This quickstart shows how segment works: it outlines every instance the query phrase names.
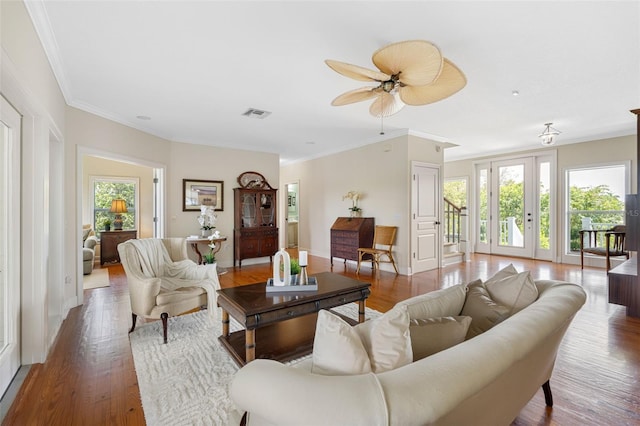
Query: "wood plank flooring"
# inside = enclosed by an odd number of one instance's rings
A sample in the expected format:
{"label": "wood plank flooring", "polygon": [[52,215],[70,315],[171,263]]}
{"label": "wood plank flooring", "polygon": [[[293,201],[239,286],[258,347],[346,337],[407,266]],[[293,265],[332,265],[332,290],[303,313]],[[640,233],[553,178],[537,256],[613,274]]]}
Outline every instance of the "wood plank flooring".
{"label": "wood plank flooring", "polygon": [[[626,317],[625,307],[607,304],[607,279],[605,269],[585,268],[523,259],[481,255],[474,255],[469,262],[407,277],[384,272],[374,277],[366,268],[360,275],[360,279],[372,282],[372,292],[366,306],[382,311],[390,309],[396,302],[409,297],[478,278],[487,278],[511,262],[519,271],[530,270],[534,278],[567,280],[583,286],[588,295],[586,304],[576,317],[561,346],[551,383],[554,399],[554,409],[545,408],[543,393],[541,389],[519,415],[512,425],[640,425],[640,320]],[[121,266],[109,266],[110,287],[86,290],[84,305],[71,310],[63,325],[46,363],[32,366],[2,425],[145,425],[144,417],[127,333],[131,319],[126,278]],[[223,287],[247,284],[264,280],[272,273],[269,263],[230,269],[219,278]],[[333,268],[327,259],[310,256],[309,275],[329,270],[356,278],[354,266],[335,260]]]}

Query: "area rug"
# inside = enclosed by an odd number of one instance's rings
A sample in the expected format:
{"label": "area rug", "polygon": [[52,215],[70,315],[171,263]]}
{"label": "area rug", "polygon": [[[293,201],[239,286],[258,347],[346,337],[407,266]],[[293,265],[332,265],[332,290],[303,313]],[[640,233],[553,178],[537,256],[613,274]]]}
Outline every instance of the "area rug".
{"label": "area rug", "polygon": [[102,268],[100,269],[94,269],[91,274],[83,275],[83,289],[90,289],[104,287],[109,287],[109,274],[107,268]]}
{"label": "area rug", "polygon": [[[168,335],[168,343],[163,345],[161,325],[159,321],[138,326],[134,332],[130,334],[130,340],[146,423],[153,426],[168,425],[221,425],[238,424],[242,415],[228,396],[228,391],[231,380],[238,368],[227,352],[218,341],[222,326],[220,321],[214,321],[205,310],[192,314],[169,318]],[[352,303],[332,309],[356,320],[359,305]],[[366,318],[370,319],[382,315],[377,311],[366,308]],[[232,319],[230,327],[231,331],[238,331],[242,327]]]}

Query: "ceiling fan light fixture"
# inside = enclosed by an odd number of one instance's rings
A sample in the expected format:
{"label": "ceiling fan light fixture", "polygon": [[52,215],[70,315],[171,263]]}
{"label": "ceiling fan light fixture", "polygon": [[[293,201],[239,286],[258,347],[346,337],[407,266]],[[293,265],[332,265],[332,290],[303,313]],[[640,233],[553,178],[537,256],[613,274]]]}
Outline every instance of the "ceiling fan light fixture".
{"label": "ceiling fan light fixture", "polygon": [[541,140],[542,145],[547,146],[553,145],[555,143],[555,139],[561,132],[556,129],[552,127],[553,123],[545,123],[545,128],[543,132],[538,136]]}

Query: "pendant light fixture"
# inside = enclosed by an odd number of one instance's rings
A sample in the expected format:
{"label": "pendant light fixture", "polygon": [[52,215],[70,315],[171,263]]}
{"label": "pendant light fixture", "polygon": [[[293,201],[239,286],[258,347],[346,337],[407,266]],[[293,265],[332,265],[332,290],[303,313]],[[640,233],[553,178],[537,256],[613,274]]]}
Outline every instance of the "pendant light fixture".
{"label": "pendant light fixture", "polygon": [[555,142],[555,137],[562,133],[556,129],[550,126],[554,123],[545,123],[545,128],[543,132],[538,136],[541,140],[542,145],[547,146],[553,145]]}

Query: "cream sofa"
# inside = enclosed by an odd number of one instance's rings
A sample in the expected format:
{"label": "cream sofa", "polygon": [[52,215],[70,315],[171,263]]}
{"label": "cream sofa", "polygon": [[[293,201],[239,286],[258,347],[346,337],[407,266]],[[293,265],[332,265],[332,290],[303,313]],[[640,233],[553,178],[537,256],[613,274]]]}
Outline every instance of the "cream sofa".
{"label": "cream sofa", "polygon": [[[579,285],[558,281],[530,281],[539,293],[535,301],[483,333],[442,351],[391,371],[343,376],[311,374],[312,360],[306,360],[296,366],[289,366],[270,360],[256,360],[243,367],[235,376],[229,393],[241,411],[247,411],[247,425],[415,425],[509,425],[538,390],[543,386],[547,405],[553,405],[549,382],[560,343],[575,314],[585,302],[586,294]],[[452,292],[445,289],[421,299],[433,316],[460,315],[460,302],[451,303]]]}

